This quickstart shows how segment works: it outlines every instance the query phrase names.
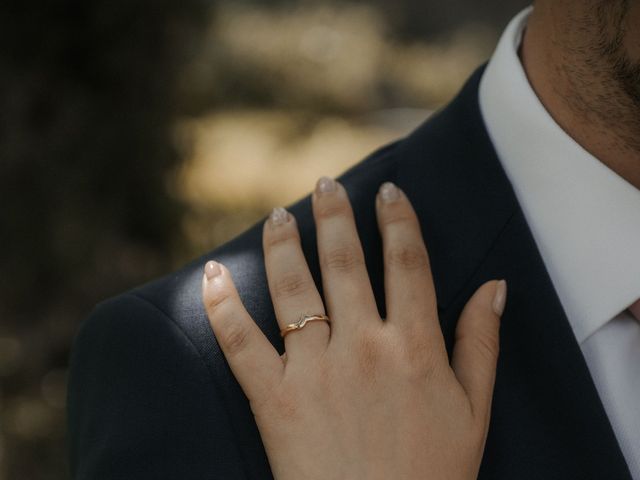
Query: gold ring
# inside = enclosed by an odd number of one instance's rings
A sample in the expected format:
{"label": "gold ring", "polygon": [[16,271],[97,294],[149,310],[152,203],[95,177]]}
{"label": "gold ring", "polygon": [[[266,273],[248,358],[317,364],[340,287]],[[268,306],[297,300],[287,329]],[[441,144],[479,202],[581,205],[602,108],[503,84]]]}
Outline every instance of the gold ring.
{"label": "gold ring", "polygon": [[300,316],[299,320],[293,323],[288,324],[285,328],[281,329],[280,333],[283,338],[289,333],[293,331],[302,329],[308,322],[315,321],[324,321],[330,324],[330,320],[328,316],[324,315],[308,315],[304,314]]}

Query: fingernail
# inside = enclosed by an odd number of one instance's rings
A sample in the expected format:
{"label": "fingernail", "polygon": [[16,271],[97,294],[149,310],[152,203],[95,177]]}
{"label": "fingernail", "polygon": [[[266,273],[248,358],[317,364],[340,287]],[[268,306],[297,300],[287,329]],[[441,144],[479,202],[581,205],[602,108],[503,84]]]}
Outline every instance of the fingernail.
{"label": "fingernail", "polygon": [[507,286],[505,279],[498,281],[496,288],[494,296],[493,305],[493,310],[498,316],[502,316],[506,304]]}
{"label": "fingernail", "polygon": [[208,280],[210,280],[215,277],[221,274],[221,270],[220,265],[218,262],[212,261],[210,261],[206,263],[204,270],[205,270],[205,274]]}
{"label": "fingernail", "polygon": [[316,193],[325,193],[332,192],[336,190],[336,182],[331,177],[324,176],[317,180],[316,189]]}
{"label": "fingernail", "polygon": [[384,203],[389,203],[398,200],[400,197],[400,192],[396,185],[391,182],[386,182],[381,185],[380,190],[380,197]]}
{"label": "fingernail", "polygon": [[281,225],[289,221],[289,214],[286,209],[281,207],[277,207],[272,210],[270,217],[270,222],[272,226],[276,226]]}

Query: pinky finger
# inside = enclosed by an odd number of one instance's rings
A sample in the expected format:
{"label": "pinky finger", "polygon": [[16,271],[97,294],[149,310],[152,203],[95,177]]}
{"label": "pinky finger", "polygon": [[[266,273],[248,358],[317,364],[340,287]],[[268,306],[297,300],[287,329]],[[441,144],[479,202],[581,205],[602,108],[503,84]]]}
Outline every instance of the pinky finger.
{"label": "pinky finger", "polygon": [[500,322],[506,299],[506,281],[488,281],[479,288],[465,306],[459,320],[456,331],[456,339],[452,361],[452,367],[459,381],[467,393],[473,409],[485,420],[487,425],[490,414],[499,350],[499,336]]}
{"label": "pinky finger", "polygon": [[211,327],[233,373],[251,403],[261,402],[275,384],[279,383],[284,371],[284,361],[247,312],[238,294],[228,269],[219,263],[210,261],[205,266],[202,285],[203,291],[203,301]]}

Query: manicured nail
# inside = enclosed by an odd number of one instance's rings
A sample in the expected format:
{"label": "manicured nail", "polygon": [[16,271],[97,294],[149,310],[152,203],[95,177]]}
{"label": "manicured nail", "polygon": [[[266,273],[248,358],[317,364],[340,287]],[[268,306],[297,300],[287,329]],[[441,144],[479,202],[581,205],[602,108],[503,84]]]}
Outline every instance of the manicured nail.
{"label": "manicured nail", "polygon": [[208,280],[210,280],[215,277],[221,274],[221,270],[220,265],[218,262],[212,261],[210,261],[206,263],[204,270],[205,270],[205,274]]}
{"label": "manicured nail", "polygon": [[276,226],[281,225],[289,221],[290,216],[286,209],[281,207],[277,207],[272,210],[270,217],[270,222],[272,226]]}
{"label": "manicured nail", "polygon": [[325,193],[332,192],[336,190],[336,182],[331,177],[323,176],[317,181],[316,188],[317,193]]}
{"label": "manicured nail", "polygon": [[496,288],[494,296],[493,305],[493,310],[498,316],[502,316],[506,304],[507,286],[505,279],[498,281]]}
{"label": "manicured nail", "polygon": [[400,192],[396,185],[390,182],[384,182],[380,188],[380,197],[384,203],[389,203],[398,200],[400,197]]}

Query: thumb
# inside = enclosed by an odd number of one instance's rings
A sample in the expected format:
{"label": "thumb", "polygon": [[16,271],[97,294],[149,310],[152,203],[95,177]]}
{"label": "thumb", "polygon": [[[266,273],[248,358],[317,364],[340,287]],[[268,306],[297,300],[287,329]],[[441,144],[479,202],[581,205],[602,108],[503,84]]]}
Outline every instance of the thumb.
{"label": "thumb", "polygon": [[473,412],[488,421],[490,414],[499,348],[499,337],[500,319],[505,306],[507,289],[505,280],[492,280],[484,284],[478,289],[467,303],[460,317],[456,330],[455,342],[452,361],[452,368],[458,380],[467,393],[472,406]]}

